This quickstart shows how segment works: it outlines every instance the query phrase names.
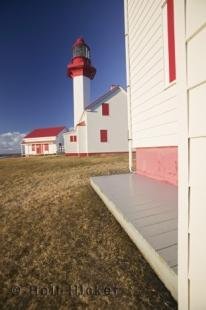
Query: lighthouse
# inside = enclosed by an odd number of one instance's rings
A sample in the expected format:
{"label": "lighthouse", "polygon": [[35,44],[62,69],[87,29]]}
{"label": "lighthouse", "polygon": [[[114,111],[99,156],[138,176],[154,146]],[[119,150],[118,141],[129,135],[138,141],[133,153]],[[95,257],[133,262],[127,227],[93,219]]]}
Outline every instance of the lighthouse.
{"label": "lighthouse", "polygon": [[96,154],[127,152],[128,150],[127,101],[127,96],[125,90],[119,86],[114,86],[114,85],[98,98],[96,98],[92,103],[90,100],[90,82],[95,76],[96,70],[92,65],[90,57],[90,49],[82,37],[80,37],[75,42],[72,48],[73,52],[72,58],[67,67],[67,76],[73,79],[73,95],[74,117],[74,127],[64,134],[64,146],[65,154],[69,156],[88,156]]}
{"label": "lighthouse", "polygon": [[90,82],[94,77],[96,73],[96,69],[92,66],[90,58],[90,49],[88,45],[87,45],[82,37],[79,37],[75,42],[72,48],[73,56],[70,62],[67,67],[67,76],[73,79],[73,92],[74,114],[74,127],[77,125],[80,119],[85,108],[90,102]]}

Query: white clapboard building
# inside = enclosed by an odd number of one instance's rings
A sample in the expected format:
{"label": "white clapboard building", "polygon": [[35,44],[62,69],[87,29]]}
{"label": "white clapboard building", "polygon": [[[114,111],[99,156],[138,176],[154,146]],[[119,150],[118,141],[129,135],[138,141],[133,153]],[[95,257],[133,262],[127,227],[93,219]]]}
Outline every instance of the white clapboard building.
{"label": "white clapboard building", "polygon": [[91,65],[90,56],[90,49],[83,38],[78,38],[73,46],[73,57],[68,66],[68,77],[73,78],[73,93],[74,115],[74,129],[64,134],[64,138],[65,154],[72,156],[76,155],[83,156],[98,154],[128,152],[128,129],[127,106],[127,97],[126,92],[122,87],[113,85],[107,92],[95,101],[91,103],[90,98],[90,81],[95,77],[96,69]]}
{"label": "white clapboard building", "polygon": [[63,134],[67,131],[66,127],[63,126],[59,127],[41,128],[35,129],[26,135],[23,139],[21,145],[21,154],[26,156],[35,155],[45,155],[62,153],[64,150],[64,145]]}
{"label": "white clapboard building", "polygon": [[[91,178],[91,184],[95,190],[141,251],[157,274],[171,293],[178,301],[178,310],[201,310],[206,309],[205,281],[206,277],[206,224],[206,123],[205,119],[206,111],[206,4],[206,0],[124,0],[125,20],[125,32],[127,63],[127,90],[129,121],[129,158],[130,174]],[[132,157],[132,151],[135,151],[135,162]]]}

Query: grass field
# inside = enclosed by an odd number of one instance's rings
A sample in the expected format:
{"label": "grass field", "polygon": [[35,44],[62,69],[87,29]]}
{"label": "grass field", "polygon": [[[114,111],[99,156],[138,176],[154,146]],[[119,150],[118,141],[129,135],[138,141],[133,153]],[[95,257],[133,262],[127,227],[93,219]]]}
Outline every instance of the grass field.
{"label": "grass field", "polygon": [[118,156],[82,158],[53,157],[0,159],[0,234],[1,238],[0,267],[0,282],[1,290],[0,309],[126,309],[177,309],[177,305],[163,285],[153,272],[140,253],[89,185],[89,176],[108,174],[128,171],[127,155]]}

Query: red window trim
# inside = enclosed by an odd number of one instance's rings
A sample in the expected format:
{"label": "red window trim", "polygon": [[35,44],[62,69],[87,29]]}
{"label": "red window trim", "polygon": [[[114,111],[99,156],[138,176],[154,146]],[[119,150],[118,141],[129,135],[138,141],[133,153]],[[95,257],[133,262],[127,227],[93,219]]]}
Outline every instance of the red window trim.
{"label": "red window trim", "polygon": [[48,144],[44,144],[44,149],[45,151],[49,151],[49,144],[47,143]]}
{"label": "red window trim", "polygon": [[105,116],[109,116],[109,104],[107,103],[102,103],[102,115]]}
{"label": "red window trim", "polygon": [[108,142],[108,131],[106,130],[102,130],[104,129],[100,130],[100,142],[105,142],[103,143]]}
{"label": "red window trim", "polygon": [[35,151],[36,147],[36,145],[34,144],[32,144],[32,151]]}
{"label": "red window trim", "polygon": [[175,43],[174,24],[174,1],[172,0],[167,0],[167,17],[168,35],[168,45],[169,63],[169,82],[171,82],[175,80],[176,78],[176,72],[175,53]]}
{"label": "red window trim", "polygon": [[39,143],[35,145],[36,149],[36,153],[38,154],[42,154],[43,148],[43,144],[41,143]]}
{"label": "red window trim", "polygon": [[77,140],[77,136],[75,135],[71,135],[70,138],[70,142],[76,142]]}

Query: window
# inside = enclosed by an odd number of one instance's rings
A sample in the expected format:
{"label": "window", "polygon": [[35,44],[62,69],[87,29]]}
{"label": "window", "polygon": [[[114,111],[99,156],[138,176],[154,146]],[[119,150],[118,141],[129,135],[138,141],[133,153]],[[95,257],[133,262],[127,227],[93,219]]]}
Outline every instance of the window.
{"label": "window", "polygon": [[79,46],[75,46],[73,49],[73,57],[83,57],[81,56],[88,58],[89,58],[89,50],[87,46],[83,45],[77,45]]}
{"label": "window", "polygon": [[109,115],[109,104],[107,103],[103,103],[102,106],[102,115],[107,116]]}
{"label": "window", "polygon": [[48,144],[44,144],[44,150],[47,151],[49,150],[49,145]]}
{"label": "window", "polygon": [[35,144],[32,144],[32,151],[35,151]]}
{"label": "window", "polygon": [[100,141],[103,142],[107,142],[108,140],[107,130],[100,130]]}
{"label": "window", "polygon": [[163,26],[163,35],[164,53],[165,73],[165,82],[166,86],[172,82],[176,79],[176,73],[175,52],[175,44],[174,23],[174,1],[172,0],[167,0],[164,4],[162,8]]}
{"label": "window", "polygon": [[70,138],[70,142],[76,142],[77,140],[77,136],[75,135],[71,135]]}

